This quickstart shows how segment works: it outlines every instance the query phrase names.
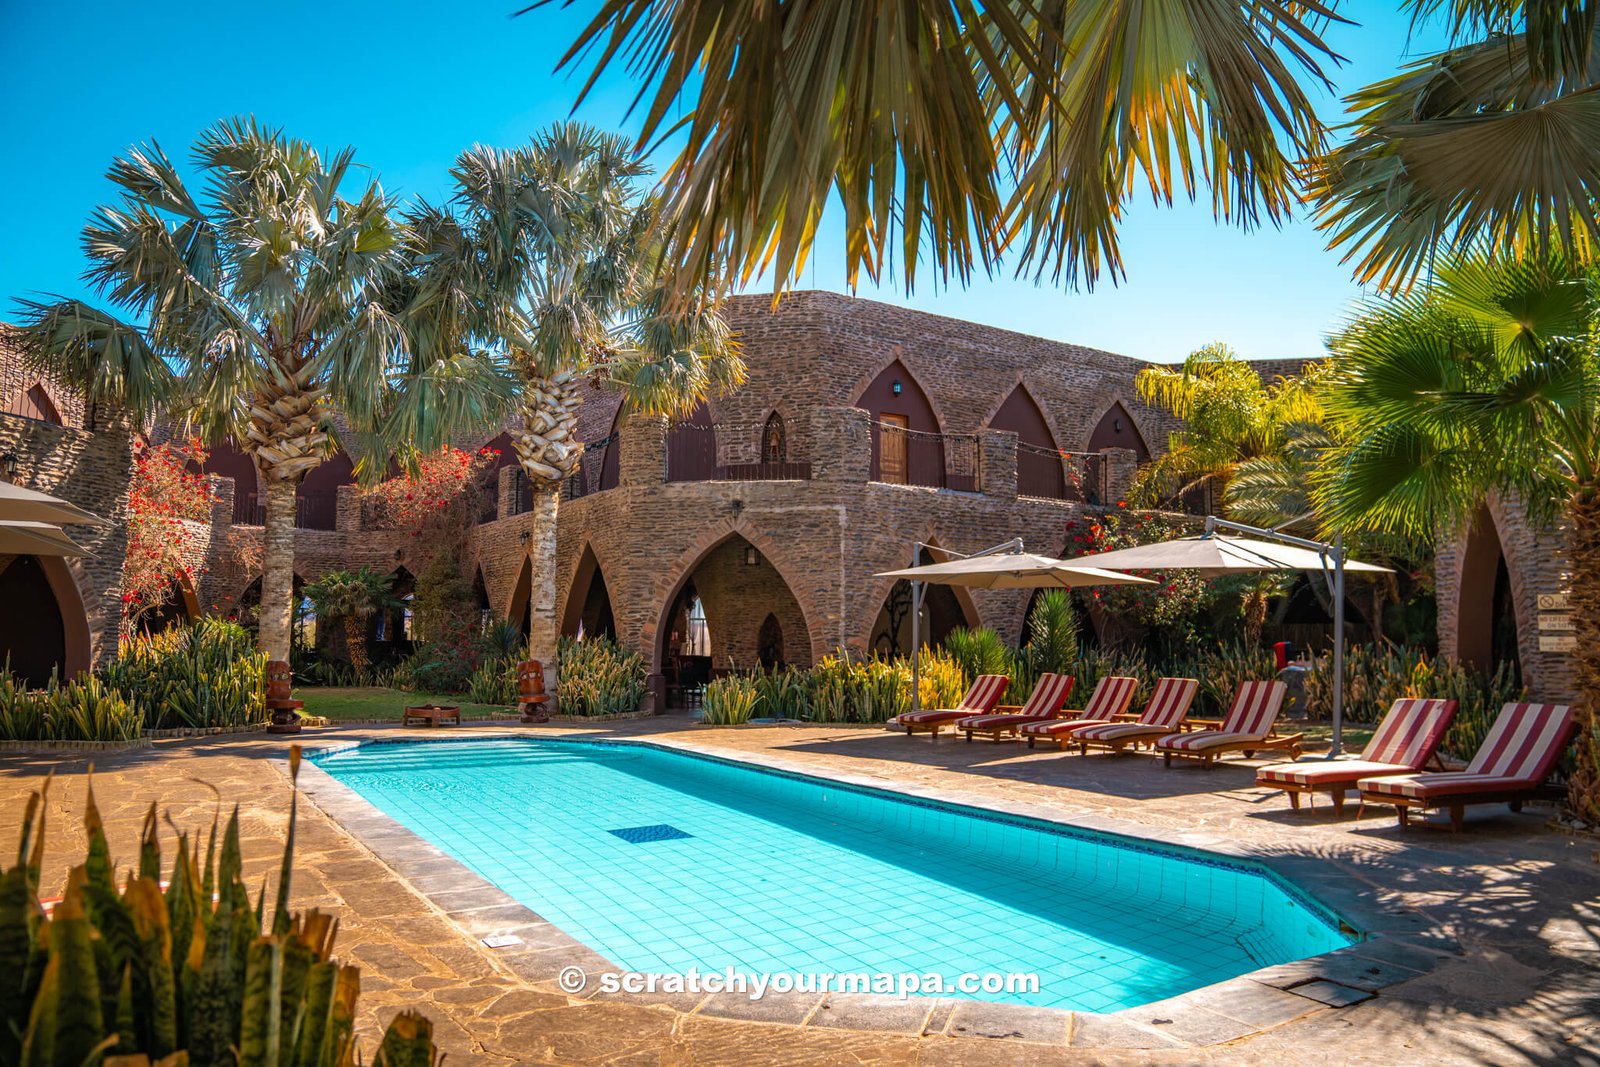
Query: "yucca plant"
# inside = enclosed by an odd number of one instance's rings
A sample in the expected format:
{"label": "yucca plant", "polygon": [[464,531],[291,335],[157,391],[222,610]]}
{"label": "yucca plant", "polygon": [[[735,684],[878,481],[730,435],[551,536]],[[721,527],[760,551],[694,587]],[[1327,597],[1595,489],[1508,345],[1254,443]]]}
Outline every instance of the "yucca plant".
{"label": "yucca plant", "polygon": [[706,687],[702,707],[702,721],[709,725],[740,725],[750,721],[756,708],[761,705],[761,694],[755,679],[740,675],[731,675],[711,681]]}
{"label": "yucca plant", "polygon": [[952,657],[942,651],[924,647],[919,665],[918,691],[920,707],[929,709],[954,708],[965,694],[968,683],[960,666]]}
{"label": "yucca plant", "polygon": [[117,657],[98,672],[108,687],[118,690],[138,707],[148,728],[237,726],[264,721],[266,654],[258,649],[250,633],[237,623],[205,617],[188,627],[175,627],[156,635],[135,635],[124,642]]}
{"label": "yucca plant", "polygon": [[589,717],[632,712],[639,710],[646,688],[647,665],[643,657],[608,638],[563,639],[559,646],[561,665],[560,710],[565,714]]}
{"label": "yucca plant", "polygon": [[982,674],[1007,674],[1011,667],[1011,651],[998,633],[987,627],[972,629],[961,627],[952,631],[940,642],[941,646],[960,666],[968,684]]}
{"label": "yucca plant", "polygon": [[[271,922],[263,933],[266,889],[252,902],[243,878],[237,806],[217,842],[217,820],[211,824],[202,868],[198,841],[181,832],[166,886],[160,882],[162,856],[154,804],[145,817],[137,868],[126,873],[120,889],[91,782],[85,810],[88,850],[85,862],[69,871],[64,897],[47,915],[39,900],[44,848],[44,789],[27,801],[16,865],[0,873],[0,1063],[40,1067],[84,1067],[117,1055],[168,1067],[227,1065],[242,1067],[345,1067],[356,1062],[353,1031],[360,972],[331,958],[338,922],[318,909],[294,914],[288,907],[294,856],[297,789],[293,796]],[[427,1020],[407,1013],[391,1023],[375,1058],[376,1064],[436,1064],[439,1058]],[[291,778],[297,777],[301,755],[297,746],[290,754]]]}
{"label": "yucca plant", "polygon": [[44,690],[29,690],[21,687],[8,670],[0,673],[0,740],[34,741],[45,740],[100,742],[120,742],[136,740],[142,733],[142,721],[138,710],[130,706],[121,693],[92,676],[85,675],[64,684],[53,674]]}
{"label": "yucca plant", "polygon": [[754,678],[764,715],[780,719],[806,719],[812,716],[811,695],[805,670],[791,666],[785,668],[759,672]]}

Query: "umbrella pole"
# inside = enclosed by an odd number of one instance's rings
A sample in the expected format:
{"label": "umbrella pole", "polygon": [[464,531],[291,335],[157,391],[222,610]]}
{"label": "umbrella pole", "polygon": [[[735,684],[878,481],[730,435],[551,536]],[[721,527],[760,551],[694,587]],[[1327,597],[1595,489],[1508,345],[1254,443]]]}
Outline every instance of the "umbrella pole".
{"label": "umbrella pole", "polygon": [[914,580],[911,584],[912,590],[913,625],[911,659],[912,657],[912,683],[911,706],[912,711],[919,710],[920,670],[920,621],[922,590],[923,583]]}
{"label": "umbrella pole", "polygon": [[1329,757],[1339,757],[1342,752],[1343,706],[1344,698],[1344,677],[1343,673],[1345,634],[1344,628],[1345,592],[1344,554],[1341,534],[1335,540],[1334,583],[1334,598],[1333,701],[1333,729]]}

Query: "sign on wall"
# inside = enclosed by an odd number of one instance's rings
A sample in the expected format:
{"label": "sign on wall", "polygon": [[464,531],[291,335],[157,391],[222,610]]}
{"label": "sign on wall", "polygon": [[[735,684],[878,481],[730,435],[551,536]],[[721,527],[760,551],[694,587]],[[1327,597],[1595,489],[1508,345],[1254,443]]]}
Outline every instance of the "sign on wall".
{"label": "sign on wall", "polygon": [[1539,594],[1537,598],[1537,605],[1539,612],[1556,611],[1563,612],[1569,610],[1569,599],[1567,593],[1557,594]]}
{"label": "sign on wall", "polygon": [[1576,650],[1576,635],[1565,634],[1540,634],[1539,639],[1539,652],[1568,652]]}

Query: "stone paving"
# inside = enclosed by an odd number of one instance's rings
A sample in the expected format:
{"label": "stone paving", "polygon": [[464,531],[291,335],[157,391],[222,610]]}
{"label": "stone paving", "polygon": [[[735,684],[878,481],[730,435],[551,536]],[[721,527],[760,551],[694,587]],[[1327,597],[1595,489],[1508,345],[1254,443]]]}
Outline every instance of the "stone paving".
{"label": "stone paving", "polygon": [[[439,1043],[454,1064],[1158,1064],[1304,1062],[1331,1064],[1576,1064],[1600,1067],[1600,840],[1551,829],[1548,809],[1475,811],[1462,835],[1425,827],[1401,833],[1390,816],[1334,823],[1327,807],[1291,815],[1283,798],[1255,788],[1248,765],[1164,770],[1148,757],[1081,757],[1029,752],[1020,745],[905,738],[876,729],[809,727],[710,729],[665,718],[587,728],[552,724],[540,733],[643,738],[802,770],[1193,843],[1231,843],[1293,874],[1309,890],[1352,913],[1370,915],[1407,936],[1380,939],[1333,957],[1287,965],[1116,1016],[991,1011],[982,1005],[941,1001],[916,1008],[822,1002],[793,1018],[778,1008],[767,1023],[711,999],[660,1004],[573,999],[479,940],[498,908],[449,896],[454,861],[398,875],[359,825],[351,833],[312,803],[302,804],[294,903],[332,910],[341,920],[338,954],[363,968],[360,1029],[368,1054],[384,1022],[403,1007],[431,1016]],[[220,795],[240,805],[248,876],[254,886],[276,866],[289,797],[281,771],[282,739],[250,736],[157,742],[152,749],[98,757],[95,790],[117,858],[133,859],[143,810],[155,799],[181,827],[204,827]],[[82,856],[83,759],[73,756],[0,755],[0,848],[17,831],[23,799],[53,769],[46,881]],[[310,745],[400,735],[395,728],[309,730],[301,739]],[[478,737],[506,731],[501,726],[468,726],[451,734]]]}

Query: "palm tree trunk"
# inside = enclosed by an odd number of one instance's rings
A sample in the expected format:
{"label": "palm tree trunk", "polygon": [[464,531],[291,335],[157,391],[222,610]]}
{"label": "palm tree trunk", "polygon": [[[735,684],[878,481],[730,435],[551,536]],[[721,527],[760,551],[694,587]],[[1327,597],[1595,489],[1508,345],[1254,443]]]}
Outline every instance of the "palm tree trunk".
{"label": "palm tree trunk", "polygon": [[560,491],[560,484],[535,484],[532,503],[533,527],[529,548],[531,568],[531,585],[529,611],[529,648],[531,657],[543,664],[546,692],[556,683],[558,626],[556,618],[557,560],[557,537]]}
{"label": "palm tree trunk", "polygon": [[295,481],[266,478],[266,499],[264,523],[263,569],[259,621],[258,644],[269,660],[290,661],[290,636],[293,602],[296,490]]}
{"label": "palm tree trunk", "polygon": [[1600,739],[1596,735],[1596,703],[1600,696],[1600,485],[1579,485],[1567,506],[1569,545],[1572,563],[1569,596],[1576,641],[1572,659],[1576,675],[1577,701],[1575,711],[1581,728],[1575,745],[1577,763],[1569,782],[1569,805],[1575,815],[1593,826],[1600,825]]}
{"label": "palm tree trunk", "polygon": [[353,669],[359,675],[365,675],[369,665],[366,643],[366,618],[350,612],[344,616],[342,622],[347,649],[347,655]]}

